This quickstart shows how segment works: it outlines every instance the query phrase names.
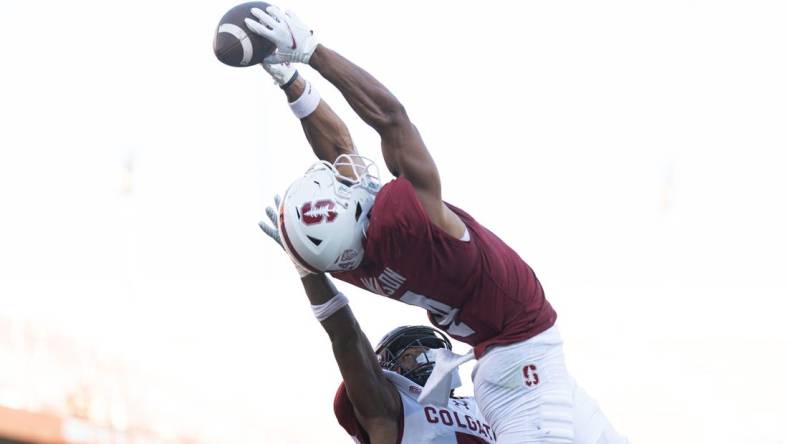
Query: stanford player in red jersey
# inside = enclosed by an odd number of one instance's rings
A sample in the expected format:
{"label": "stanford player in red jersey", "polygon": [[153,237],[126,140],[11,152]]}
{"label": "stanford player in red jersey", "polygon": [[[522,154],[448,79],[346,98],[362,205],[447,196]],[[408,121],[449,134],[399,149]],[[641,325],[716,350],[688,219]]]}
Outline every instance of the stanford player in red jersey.
{"label": "stanford player in red jersey", "polygon": [[[473,346],[478,362],[474,371],[475,394],[481,410],[498,435],[498,443],[573,443],[606,444],[626,442],[612,428],[593,401],[578,388],[564,366],[561,337],[554,326],[556,315],[532,269],[505,243],[462,210],[442,201],[439,171],[401,103],[370,74],[327,47],[319,45],[312,31],[293,15],[272,7],[266,11],[252,10],[257,20],[246,19],[247,28],[276,43],[277,51],[263,65],[283,89],[317,157],[322,160],[289,187],[279,208],[279,228],[285,248],[302,273],[333,272],[335,277],[378,294],[427,309],[430,321],[453,337]],[[357,154],[346,126],[290,63],[308,63],[341,92],[355,112],[380,135],[383,156],[388,169],[397,178],[381,187],[372,165]],[[439,362],[433,375],[445,375]]]}

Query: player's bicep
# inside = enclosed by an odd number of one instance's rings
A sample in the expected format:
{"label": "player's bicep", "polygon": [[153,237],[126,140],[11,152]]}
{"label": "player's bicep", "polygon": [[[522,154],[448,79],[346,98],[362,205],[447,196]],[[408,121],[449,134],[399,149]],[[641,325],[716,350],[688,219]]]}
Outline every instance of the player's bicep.
{"label": "player's bicep", "polygon": [[423,205],[428,212],[439,211],[442,205],[440,176],[437,167],[416,127],[410,121],[403,111],[403,115],[393,118],[392,123],[380,131],[383,156],[388,168],[394,176],[402,176],[409,180],[418,193]]}

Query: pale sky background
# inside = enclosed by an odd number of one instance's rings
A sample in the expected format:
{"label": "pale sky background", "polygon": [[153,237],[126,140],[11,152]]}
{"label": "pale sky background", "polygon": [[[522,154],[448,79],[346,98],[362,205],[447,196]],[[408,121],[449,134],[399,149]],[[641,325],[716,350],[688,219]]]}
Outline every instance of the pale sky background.
{"label": "pale sky background", "polygon": [[[418,126],[441,171],[445,199],[465,209],[514,247],[538,274],[558,315],[570,371],[632,443],[786,443],[788,348],[786,313],[788,253],[788,6],[785,2],[756,0],[481,2],[413,1],[292,1],[287,4],[330,46],[374,74],[396,94]],[[0,82],[0,318],[70,342],[124,368],[122,381],[76,358],[75,375],[132,404],[108,419],[121,426],[144,421],[164,435],[190,435],[208,443],[349,443],[334,419],[331,404],[339,378],[326,335],[311,313],[292,265],[257,227],[265,206],[312,162],[311,152],[281,93],[260,68],[227,68],[214,58],[211,47],[216,23],[235,1],[37,2],[11,0],[0,3],[0,45],[4,58]],[[0,364],[0,404],[39,410],[74,381],[51,382],[63,370],[11,353]],[[427,322],[424,312],[341,284],[372,343],[396,325]],[[327,82],[308,67],[300,69],[346,121],[360,151],[382,163],[378,141]],[[470,392],[469,366],[465,367],[465,393]],[[14,344],[7,328],[0,340]]]}

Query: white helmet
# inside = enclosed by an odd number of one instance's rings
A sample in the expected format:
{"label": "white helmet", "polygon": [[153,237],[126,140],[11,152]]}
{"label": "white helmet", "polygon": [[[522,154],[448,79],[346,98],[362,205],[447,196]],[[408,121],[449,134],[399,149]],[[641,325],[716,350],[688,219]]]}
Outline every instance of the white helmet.
{"label": "white helmet", "polygon": [[380,186],[375,163],[363,156],[343,154],[336,159],[333,165],[326,161],[321,161],[311,166],[303,176],[290,185],[279,206],[279,229],[285,250],[296,262],[312,272],[346,271],[356,268],[362,261],[364,252],[363,239],[368,223],[368,216]]}

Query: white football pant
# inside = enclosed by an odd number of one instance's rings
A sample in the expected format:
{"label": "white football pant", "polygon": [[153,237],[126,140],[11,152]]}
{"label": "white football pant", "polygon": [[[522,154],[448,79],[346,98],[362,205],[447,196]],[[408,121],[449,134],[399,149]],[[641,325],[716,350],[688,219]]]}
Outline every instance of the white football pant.
{"label": "white football pant", "polygon": [[497,435],[497,444],[628,444],[628,440],[617,433],[599,408],[596,402],[583,391],[569,374],[565,366],[561,338],[558,329],[554,326],[544,332],[524,342],[491,348],[477,363],[472,375],[476,400],[483,415]]}

